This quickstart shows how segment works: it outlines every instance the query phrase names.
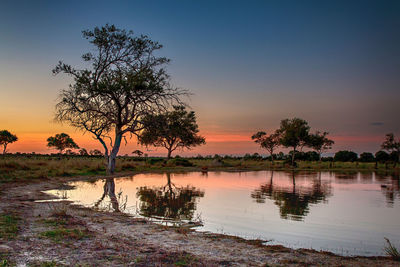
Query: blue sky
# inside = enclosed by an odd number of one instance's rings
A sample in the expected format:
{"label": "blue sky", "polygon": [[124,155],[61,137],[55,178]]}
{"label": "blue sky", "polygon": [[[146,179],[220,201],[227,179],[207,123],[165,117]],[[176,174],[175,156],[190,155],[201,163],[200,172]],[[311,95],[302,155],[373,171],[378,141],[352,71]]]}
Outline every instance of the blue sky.
{"label": "blue sky", "polygon": [[[329,131],[332,136],[338,136],[338,148],[376,151],[379,147],[378,138],[388,132],[400,133],[399,105],[400,93],[400,1],[62,1],[2,1],[0,12],[0,92],[9,100],[0,107],[0,125],[25,133],[49,133],[63,128],[52,123],[51,118],[58,91],[68,85],[69,79],[51,76],[51,70],[59,59],[77,66],[81,64],[80,56],[90,48],[86,40],[81,37],[81,31],[109,23],[141,34],[145,34],[165,45],[161,53],[172,60],[168,69],[176,86],[187,88],[194,93],[189,103],[197,113],[200,129],[208,136],[223,136],[232,141],[262,129],[270,131],[277,127],[281,119],[296,116],[309,120],[312,129]],[[237,151],[241,154],[246,148],[244,144],[212,144],[228,153]]]}

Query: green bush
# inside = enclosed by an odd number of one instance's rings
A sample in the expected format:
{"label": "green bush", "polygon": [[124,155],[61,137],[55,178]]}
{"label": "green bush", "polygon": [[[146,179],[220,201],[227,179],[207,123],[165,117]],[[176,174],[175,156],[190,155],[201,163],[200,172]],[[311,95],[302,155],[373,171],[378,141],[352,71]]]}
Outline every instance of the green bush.
{"label": "green bush", "polygon": [[194,166],[190,161],[184,158],[176,158],[169,160],[167,163],[168,166],[177,166],[190,167]]}

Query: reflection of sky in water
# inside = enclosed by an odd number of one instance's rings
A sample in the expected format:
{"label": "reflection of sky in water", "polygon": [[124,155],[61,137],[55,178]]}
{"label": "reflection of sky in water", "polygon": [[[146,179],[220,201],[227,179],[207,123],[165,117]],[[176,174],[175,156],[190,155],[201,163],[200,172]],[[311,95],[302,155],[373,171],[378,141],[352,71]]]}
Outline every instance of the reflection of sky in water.
{"label": "reflection of sky in water", "polygon": [[[389,176],[355,173],[350,174],[328,173],[299,173],[293,177],[292,173],[262,171],[258,172],[221,172],[174,174],[169,175],[163,174],[141,174],[128,178],[114,178],[115,188],[110,188],[106,181],[86,182],[75,182],[70,184],[76,187],[71,190],[49,191],[54,194],[65,194],[68,199],[88,206],[111,210],[115,209],[117,202],[121,210],[136,215],[140,214],[155,217],[166,216],[172,219],[202,220],[204,225],[197,230],[229,234],[250,238],[259,238],[269,240],[273,243],[296,248],[310,248],[326,250],[345,255],[383,255],[384,237],[390,238],[395,245],[400,245],[400,213],[399,180]],[[158,203],[156,208],[152,203]]]}

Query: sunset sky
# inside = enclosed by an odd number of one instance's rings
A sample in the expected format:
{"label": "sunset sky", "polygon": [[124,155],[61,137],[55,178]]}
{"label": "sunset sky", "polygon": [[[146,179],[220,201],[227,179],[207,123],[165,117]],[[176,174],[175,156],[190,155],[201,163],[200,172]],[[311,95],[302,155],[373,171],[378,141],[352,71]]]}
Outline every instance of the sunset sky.
{"label": "sunset sky", "polygon": [[[193,94],[188,102],[197,115],[200,130],[207,140],[206,145],[180,155],[265,153],[249,138],[255,131],[264,130],[268,133],[277,128],[281,120],[297,116],[308,121],[313,130],[327,131],[336,143],[331,152],[344,149],[376,152],[386,133],[392,132],[400,136],[400,1],[185,1],[15,1],[0,1],[0,130],[6,129],[19,136],[19,141],[9,146],[9,152],[28,152],[47,153],[56,152],[46,147],[46,138],[62,131],[70,134],[80,146],[89,149],[102,147],[89,135],[53,122],[54,108],[60,90],[68,87],[71,80],[66,77],[52,75],[51,71],[60,59],[74,66],[82,66],[81,56],[91,48],[80,31],[109,23],[121,28],[133,30],[136,34],[145,34],[165,45],[160,54],[172,59],[168,69],[174,85],[190,90]],[[129,153],[136,149],[146,150],[138,146],[133,138],[127,146],[122,146],[120,154]],[[166,155],[163,149],[151,150],[150,155]]]}

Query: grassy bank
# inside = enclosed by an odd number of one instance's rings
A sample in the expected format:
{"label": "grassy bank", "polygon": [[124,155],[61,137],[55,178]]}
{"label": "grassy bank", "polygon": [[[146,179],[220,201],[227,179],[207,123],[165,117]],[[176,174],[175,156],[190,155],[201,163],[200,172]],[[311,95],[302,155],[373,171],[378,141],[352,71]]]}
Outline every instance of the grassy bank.
{"label": "grassy bank", "polygon": [[[6,155],[0,157],[0,183],[20,181],[28,181],[36,179],[44,179],[54,177],[93,176],[105,174],[105,163],[103,157],[83,156],[51,156],[37,155],[33,156],[17,155]],[[293,170],[289,164],[282,161],[275,161],[274,164],[267,160],[243,159],[230,158],[226,159],[220,158],[211,158],[195,159],[177,158],[169,160],[161,158],[148,158],[118,157],[117,162],[116,174],[120,174],[136,172],[156,171],[196,171],[229,170]],[[316,162],[298,161],[297,166],[295,170],[308,170],[355,171],[364,171],[395,172],[399,171],[399,167],[394,168],[392,164],[351,162]]]}

